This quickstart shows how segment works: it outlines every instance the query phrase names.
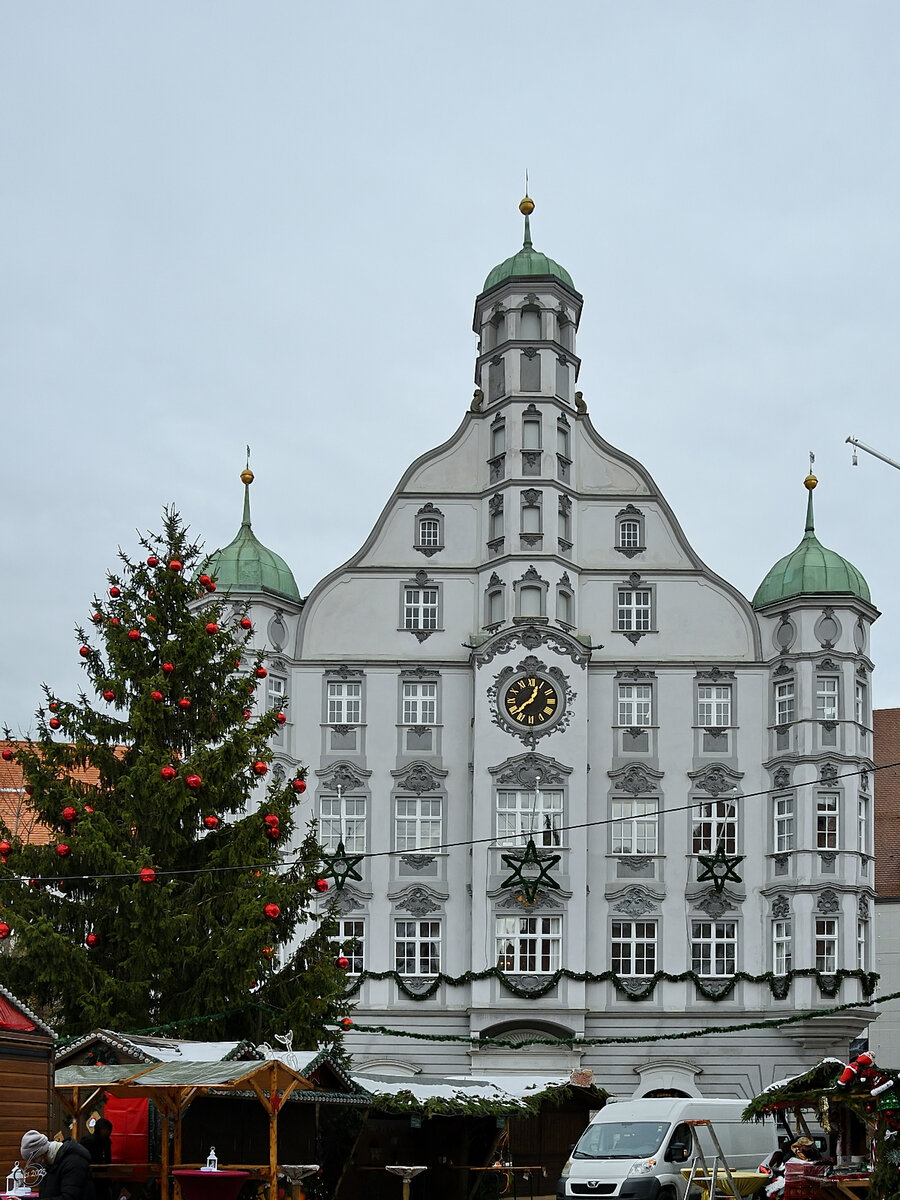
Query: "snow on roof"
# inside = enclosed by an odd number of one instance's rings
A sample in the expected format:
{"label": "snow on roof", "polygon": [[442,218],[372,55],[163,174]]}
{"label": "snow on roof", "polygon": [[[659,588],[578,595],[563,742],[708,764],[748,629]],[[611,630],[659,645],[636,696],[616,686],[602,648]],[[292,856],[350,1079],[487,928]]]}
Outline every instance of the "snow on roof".
{"label": "snow on roof", "polygon": [[241,1041],[213,1041],[207,1042],[170,1039],[132,1034],[120,1034],[119,1037],[163,1062],[218,1062],[224,1060],[241,1045]]}
{"label": "snow on roof", "polygon": [[477,1100],[505,1104],[524,1104],[532,1097],[546,1091],[571,1085],[570,1074],[536,1075],[502,1075],[502,1082],[468,1076],[434,1076],[428,1075],[400,1076],[366,1072],[353,1074],[354,1080],[368,1091],[376,1095],[394,1096],[404,1092],[423,1104],[430,1100]]}

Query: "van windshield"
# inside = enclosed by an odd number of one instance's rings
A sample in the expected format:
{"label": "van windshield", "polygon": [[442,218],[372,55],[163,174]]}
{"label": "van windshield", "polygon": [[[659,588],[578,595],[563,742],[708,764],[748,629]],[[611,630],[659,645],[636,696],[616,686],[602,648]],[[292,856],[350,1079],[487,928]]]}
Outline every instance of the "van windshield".
{"label": "van windshield", "polygon": [[591,1125],[582,1136],[572,1154],[573,1158],[631,1159],[648,1157],[657,1151],[671,1126],[669,1122],[605,1122]]}

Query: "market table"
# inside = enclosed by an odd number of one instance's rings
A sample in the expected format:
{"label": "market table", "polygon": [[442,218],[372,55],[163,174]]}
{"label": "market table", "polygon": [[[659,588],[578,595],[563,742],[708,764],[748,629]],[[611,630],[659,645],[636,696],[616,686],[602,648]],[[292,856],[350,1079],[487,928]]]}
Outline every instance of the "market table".
{"label": "market table", "polygon": [[171,1172],[172,1176],[180,1184],[183,1200],[236,1200],[243,1185],[250,1176],[247,1170],[226,1170],[206,1171],[198,1169],[176,1169]]}
{"label": "market table", "polygon": [[[770,1177],[757,1170],[731,1170],[730,1175],[733,1180],[739,1196],[752,1196],[763,1188]],[[707,1174],[699,1170],[694,1172],[693,1183],[701,1188],[703,1200],[709,1200],[709,1183],[715,1181],[715,1193],[731,1196],[732,1192],[725,1169],[719,1169],[712,1173]],[[691,1168],[681,1168],[681,1174],[687,1181],[691,1176]]]}

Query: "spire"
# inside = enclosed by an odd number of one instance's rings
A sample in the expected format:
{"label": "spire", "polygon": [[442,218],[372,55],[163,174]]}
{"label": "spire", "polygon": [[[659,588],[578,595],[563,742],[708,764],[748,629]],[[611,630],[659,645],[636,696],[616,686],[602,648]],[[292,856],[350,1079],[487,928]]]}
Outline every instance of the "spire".
{"label": "spire", "polygon": [[241,480],[244,484],[245,490],[242,521],[242,527],[251,528],[250,507],[249,488],[255,477],[249,466],[250,454],[250,448],[248,444],[246,464],[240,475]]}
{"label": "spire", "polygon": [[530,215],[534,210],[535,204],[527,194],[527,187],[526,194],[519,204],[519,210],[524,216],[524,234],[523,249],[528,250],[532,250],[533,246],[530,227]]}
{"label": "spire", "polygon": [[818,482],[817,478],[811,471],[804,481],[804,485],[808,490],[808,500],[805,530],[806,535],[815,536],[814,512],[813,501],[813,492]]}

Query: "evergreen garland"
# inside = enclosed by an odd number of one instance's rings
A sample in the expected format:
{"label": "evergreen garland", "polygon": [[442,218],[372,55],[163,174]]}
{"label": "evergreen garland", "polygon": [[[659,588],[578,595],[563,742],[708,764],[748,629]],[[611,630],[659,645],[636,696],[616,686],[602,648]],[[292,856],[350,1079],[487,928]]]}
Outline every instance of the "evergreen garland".
{"label": "evergreen garland", "polygon": [[873,994],[879,978],[879,974],[858,969],[841,969],[828,975],[813,968],[796,969],[781,976],[769,971],[756,975],[741,971],[722,979],[711,980],[702,977],[692,970],[676,973],[658,971],[652,976],[640,980],[621,976],[609,970],[598,973],[578,972],[563,967],[527,987],[495,966],[478,971],[468,971],[456,976],[441,973],[428,979],[427,987],[418,987],[422,980],[416,976],[415,985],[410,986],[410,979],[395,970],[377,971],[364,970],[348,985],[347,996],[356,995],[366,979],[379,980],[392,979],[404,996],[417,1001],[424,1001],[434,996],[442,985],[456,987],[495,977],[505,990],[521,999],[537,999],[548,993],[564,978],[579,982],[600,983],[610,981],[621,996],[633,1001],[650,1000],[659,981],[676,982],[690,980],[705,999],[712,1001],[728,999],[739,981],[767,984],[773,999],[782,1000],[788,998],[793,978],[815,978],[821,994],[831,999],[838,995],[842,981],[848,978],[859,979],[864,994],[868,999]]}

